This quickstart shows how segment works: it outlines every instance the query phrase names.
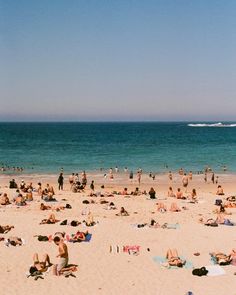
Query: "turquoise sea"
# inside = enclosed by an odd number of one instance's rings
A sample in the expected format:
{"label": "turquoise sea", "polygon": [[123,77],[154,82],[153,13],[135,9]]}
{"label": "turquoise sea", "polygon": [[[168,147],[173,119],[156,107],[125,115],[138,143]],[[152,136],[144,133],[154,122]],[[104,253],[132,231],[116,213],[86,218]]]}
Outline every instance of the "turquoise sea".
{"label": "turquoise sea", "polygon": [[[140,167],[147,172],[163,172],[167,170],[176,170],[182,167],[189,170],[199,171],[208,165],[218,172],[222,169],[222,165],[227,165],[229,172],[236,172],[236,129],[232,122],[225,122],[226,125],[215,126],[207,125],[189,126],[189,122],[148,123],[0,123],[0,161],[1,165],[24,167],[25,173],[58,173],[63,166],[65,173],[75,172],[83,170],[89,171],[118,166],[122,171],[124,167],[135,170]],[[3,173],[11,173],[7,171]]]}

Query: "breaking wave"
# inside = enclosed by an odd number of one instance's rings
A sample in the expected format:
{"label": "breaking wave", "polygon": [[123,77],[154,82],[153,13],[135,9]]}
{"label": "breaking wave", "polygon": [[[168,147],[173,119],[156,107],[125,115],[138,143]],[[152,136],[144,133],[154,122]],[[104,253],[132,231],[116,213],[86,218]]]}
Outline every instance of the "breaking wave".
{"label": "breaking wave", "polygon": [[236,127],[236,124],[224,124],[220,122],[218,123],[206,124],[206,123],[190,124],[188,124],[188,126],[193,127]]}

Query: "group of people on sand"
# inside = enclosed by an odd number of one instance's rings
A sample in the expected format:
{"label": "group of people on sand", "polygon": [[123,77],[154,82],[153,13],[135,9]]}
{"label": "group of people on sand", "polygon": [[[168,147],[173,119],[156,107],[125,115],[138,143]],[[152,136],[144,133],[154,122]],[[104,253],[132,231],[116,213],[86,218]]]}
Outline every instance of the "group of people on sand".
{"label": "group of people on sand", "polygon": [[72,271],[72,272],[77,270],[77,266],[75,265],[70,265],[68,264],[69,260],[68,248],[67,246],[61,237],[57,236],[55,236],[53,240],[53,241],[58,247],[58,255],[55,257],[59,258],[57,263],[53,265],[50,260],[50,258],[48,254],[43,255],[41,260],[40,260],[37,252],[33,256],[33,264],[30,268],[29,271],[32,276],[36,272],[43,273],[47,271],[52,265],[53,267],[53,274],[57,276],[63,275],[66,272]]}

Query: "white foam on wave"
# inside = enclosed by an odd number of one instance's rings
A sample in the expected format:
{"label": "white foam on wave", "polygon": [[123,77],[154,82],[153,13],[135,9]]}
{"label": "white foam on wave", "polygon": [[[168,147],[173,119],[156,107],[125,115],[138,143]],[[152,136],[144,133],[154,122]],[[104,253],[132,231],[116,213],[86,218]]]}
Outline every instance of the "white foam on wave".
{"label": "white foam on wave", "polygon": [[210,124],[202,123],[192,124],[188,124],[189,127],[236,127],[236,124],[224,124],[220,122],[218,123],[214,123]]}

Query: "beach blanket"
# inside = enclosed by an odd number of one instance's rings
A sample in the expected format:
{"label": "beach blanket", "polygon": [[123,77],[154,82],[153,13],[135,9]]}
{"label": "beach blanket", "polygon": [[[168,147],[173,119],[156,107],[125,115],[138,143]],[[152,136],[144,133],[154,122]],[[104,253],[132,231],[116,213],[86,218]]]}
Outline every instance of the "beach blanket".
{"label": "beach blanket", "polygon": [[173,229],[179,229],[180,227],[180,225],[178,223],[174,224],[170,224],[166,223],[162,225],[162,228]]}
{"label": "beach blanket", "polygon": [[[160,256],[156,256],[154,257],[153,258],[154,262],[155,262],[166,268],[175,269],[179,269],[179,267],[175,266],[170,266],[166,264],[168,264],[168,260],[164,257]],[[185,260],[186,262],[184,266],[183,267],[187,269],[193,269],[193,265],[191,261],[186,260],[184,257],[180,257],[181,260]]]}
{"label": "beach blanket", "polygon": [[205,267],[208,271],[207,276],[218,276],[226,274],[225,270],[219,265],[210,265]]}

